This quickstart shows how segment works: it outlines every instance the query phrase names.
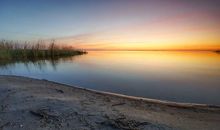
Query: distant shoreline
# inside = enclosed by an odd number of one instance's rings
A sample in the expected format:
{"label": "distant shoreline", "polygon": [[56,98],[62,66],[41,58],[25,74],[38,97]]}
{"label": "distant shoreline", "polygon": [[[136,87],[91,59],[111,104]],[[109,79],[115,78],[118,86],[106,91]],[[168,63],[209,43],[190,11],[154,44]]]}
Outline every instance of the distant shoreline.
{"label": "distant shoreline", "polygon": [[[220,128],[220,107],[210,105],[179,103],[162,101],[158,100],[134,97],[86,89],[62,84],[49,81],[15,76],[0,76],[0,91],[1,95],[0,98],[1,102],[0,117],[0,127],[8,129],[13,128],[18,129],[22,126],[23,128],[50,129],[76,129],[85,128],[92,129],[90,128],[99,129],[128,129],[130,126],[130,129],[163,129],[167,130],[176,129],[212,129],[216,130]],[[19,118],[24,117],[26,118]]]}
{"label": "distant shoreline", "polygon": [[94,49],[94,50],[87,49],[86,51],[172,51],[170,52],[174,51],[175,53],[175,51],[179,52],[177,51],[182,52],[180,51],[187,52],[193,52],[191,51],[196,52],[219,52],[219,50],[98,50]]}

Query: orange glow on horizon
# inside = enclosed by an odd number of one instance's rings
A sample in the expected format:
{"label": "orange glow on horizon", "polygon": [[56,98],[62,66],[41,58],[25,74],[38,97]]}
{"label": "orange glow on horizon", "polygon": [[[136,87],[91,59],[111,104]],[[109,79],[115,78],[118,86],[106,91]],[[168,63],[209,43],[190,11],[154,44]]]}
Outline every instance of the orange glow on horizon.
{"label": "orange glow on horizon", "polygon": [[215,21],[215,17],[204,13],[199,15],[198,11],[190,14],[184,14],[176,16],[165,18],[164,17],[150,22],[148,21],[143,22],[134,24],[129,26],[123,26],[119,28],[114,28],[107,30],[92,33],[88,34],[83,34],[76,36],[58,39],[64,43],[68,43],[77,48],[82,48],[88,50],[220,50],[220,26],[217,19]]}
{"label": "orange glow on horizon", "polygon": [[211,46],[207,45],[206,46],[186,45],[167,45],[161,46],[163,45],[156,46],[148,44],[144,45],[132,45],[128,44],[120,45],[108,44],[104,45],[96,44],[91,44],[89,45],[85,45],[75,46],[75,48],[89,50],[219,50],[220,48],[220,46],[216,45]]}

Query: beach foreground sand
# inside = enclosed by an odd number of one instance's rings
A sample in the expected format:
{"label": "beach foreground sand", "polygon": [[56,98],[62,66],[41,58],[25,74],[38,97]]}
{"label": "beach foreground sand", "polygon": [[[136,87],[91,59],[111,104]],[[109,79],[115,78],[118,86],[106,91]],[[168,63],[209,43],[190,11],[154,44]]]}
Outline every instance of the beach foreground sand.
{"label": "beach foreground sand", "polygon": [[10,129],[19,130],[40,130],[42,129],[47,130],[49,129],[54,130],[59,129],[66,130],[106,130],[116,129],[133,130],[143,129],[150,130],[169,130],[173,129],[192,130],[220,130],[220,109],[218,106],[214,106],[194,104],[184,104],[161,101],[149,99],[131,97],[85,89],[60,84],[44,80],[40,80],[22,77],[10,76],[0,76],[0,130],[12,130]]}

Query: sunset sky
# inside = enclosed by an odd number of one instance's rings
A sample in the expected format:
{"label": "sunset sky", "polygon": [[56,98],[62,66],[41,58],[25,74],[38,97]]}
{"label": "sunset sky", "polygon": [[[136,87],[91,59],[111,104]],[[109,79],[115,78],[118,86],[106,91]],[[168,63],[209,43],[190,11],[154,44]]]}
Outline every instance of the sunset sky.
{"label": "sunset sky", "polygon": [[220,0],[77,0],[0,0],[0,39],[29,41],[42,39],[45,40],[56,39],[57,42],[61,44],[68,44],[80,48],[91,50],[211,50],[220,49]]}

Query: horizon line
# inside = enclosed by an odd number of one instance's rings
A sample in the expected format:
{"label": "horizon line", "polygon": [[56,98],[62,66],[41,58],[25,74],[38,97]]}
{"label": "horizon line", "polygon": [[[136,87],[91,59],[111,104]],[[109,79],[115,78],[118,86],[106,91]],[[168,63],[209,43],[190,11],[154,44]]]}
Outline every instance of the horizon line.
{"label": "horizon line", "polygon": [[170,49],[159,49],[161,50],[154,49],[144,50],[146,49],[141,50],[137,49],[138,50],[132,49],[127,49],[129,50],[123,49],[84,49],[82,50],[91,51],[213,51],[211,52],[215,51],[213,52],[218,51],[220,51],[220,49],[211,50],[207,50],[203,49],[202,50],[194,49],[184,49],[186,50],[182,49],[174,49],[176,50],[172,49],[168,50]]}

